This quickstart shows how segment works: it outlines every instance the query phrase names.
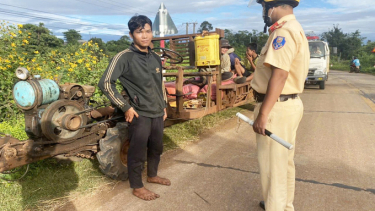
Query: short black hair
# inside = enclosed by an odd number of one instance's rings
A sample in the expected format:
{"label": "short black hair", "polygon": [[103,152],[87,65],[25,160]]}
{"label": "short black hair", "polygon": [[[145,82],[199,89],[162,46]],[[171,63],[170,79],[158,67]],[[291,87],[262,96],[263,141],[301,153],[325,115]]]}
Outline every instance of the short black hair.
{"label": "short black hair", "polygon": [[257,51],[257,44],[255,43],[251,43],[249,44],[248,44],[247,48],[254,51]]}
{"label": "short black hair", "polygon": [[147,16],[141,15],[135,15],[130,19],[128,23],[128,27],[130,31],[131,35],[137,29],[141,27],[143,29],[146,24],[149,24],[152,30],[152,22]]}

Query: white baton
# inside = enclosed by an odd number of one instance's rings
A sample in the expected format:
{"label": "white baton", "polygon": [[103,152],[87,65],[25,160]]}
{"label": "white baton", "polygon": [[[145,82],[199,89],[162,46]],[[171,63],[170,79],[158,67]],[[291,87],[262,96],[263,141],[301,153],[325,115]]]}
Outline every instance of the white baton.
{"label": "white baton", "polygon": [[[290,150],[293,149],[293,145],[287,142],[281,138],[277,136],[268,130],[266,128],[265,133],[265,134],[277,142],[285,147]],[[238,117],[252,126],[253,126],[254,122],[250,119],[244,115],[238,112],[236,115]]]}

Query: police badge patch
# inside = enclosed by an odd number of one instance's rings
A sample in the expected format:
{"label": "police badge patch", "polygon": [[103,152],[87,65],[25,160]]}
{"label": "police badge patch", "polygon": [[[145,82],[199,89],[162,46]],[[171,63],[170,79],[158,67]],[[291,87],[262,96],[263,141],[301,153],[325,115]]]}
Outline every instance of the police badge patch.
{"label": "police badge patch", "polygon": [[279,36],[278,36],[274,39],[273,43],[273,47],[275,50],[279,50],[280,49],[284,46],[286,42],[285,37]]}

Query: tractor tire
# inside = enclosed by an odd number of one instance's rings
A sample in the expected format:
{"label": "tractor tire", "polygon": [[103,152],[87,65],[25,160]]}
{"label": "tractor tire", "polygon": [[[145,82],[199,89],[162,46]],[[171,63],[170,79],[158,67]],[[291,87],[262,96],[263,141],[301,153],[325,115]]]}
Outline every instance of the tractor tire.
{"label": "tractor tire", "polygon": [[127,180],[128,178],[127,157],[127,153],[129,148],[128,129],[128,123],[118,122],[114,128],[110,128],[108,129],[105,137],[99,141],[99,145],[100,151],[96,155],[100,165],[99,167],[102,172],[107,176],[113,179],[118,180]]}
{"label": "tractor tire", "polygon": [[325,88],[325,81],[320,81],[319,86],[319,88],[324,90]]}

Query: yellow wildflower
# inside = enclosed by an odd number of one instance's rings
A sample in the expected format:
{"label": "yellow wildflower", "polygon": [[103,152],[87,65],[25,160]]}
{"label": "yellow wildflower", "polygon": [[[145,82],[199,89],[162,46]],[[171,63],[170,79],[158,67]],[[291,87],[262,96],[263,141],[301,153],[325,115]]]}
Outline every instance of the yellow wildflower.
{"label": "yellow wildflower", "polygon": [[39,52],[38,51],[34,51],[35,54],[39,54]]}
{"label": "yellow wildflower", "polygon": [[59,59],[61,60],[61,62],[65,63],[65,62],[64,58]]}
{"label": "yellow wildflower", "polygon": [[97,64],[96,63],[95,59],[94,61],[92,61],[93,64]]}
{"label": "yellow wildflower", "polygon": [[87,62],[85,66],[87,67],[90,67],[90,64],[88,63]]}
{"label": "yellow wildflower", "polygon": [[28,33],[28,35],[31,35],[31,33]]}
{"label": "yellow wildflower", "polygon": [[93,69],[90,68],[86,68],[91,71]]}
{"label": "yellow wildflower", "polygon": [[42,67],[40,67],[35,68],[39,71],[43,70],[40,68]]}
{"label": "yellow wildflower", "polygon": [[77,52],[75,52],[75,55],[78,56],[80,54]]}
{"label": "yellow wildflower", "polygon": [[11,55],[7,56],[12,59],[14,58],[13,55]]}
{"label": "yellow wildflower", "polygon": [[35,62],[37,60],[34,58],[30,61]]}
{"label": "yellow wildflower", "polygon": [[23,25],[21,24],[17,24],[18,28],[23,28]]}
{"label": "yellow wildflower", "polygon": [[6,63],[10,63],[10,60],[8,59],[5,60]]}
{"label": "yellow wildflower", "polygon": [[62,68],[59,66],[55,68],[58,70],[60,70]]}
{"label": "yellow wildflower", "polygon": [[80,65],[82,63],[82,59],[80,59],[77,61]]}
{"label": "yellow wildflower", "polygon": [[13,67],[11,65],[7,65],[8,69],[9,68]]}
{"label": "yellow wildflower", "polygon": [[22,31],[20,30],[17,32],[20,34],[22,34]]}
{"label": "yellow wildflower", "polygon": [[16,44],[15,43],[11,43],[11,47],[16,47]]}
{"label": "yellow wildflower", "polygon": [[16,37],[16,34],[12,32],[11,31],[11,35],[14,37]]}
{"label": "yellow wildflower", "polygon": [[71,72],[74,70],[71,68],[69,68],[68,71]]}
{"label": "yellow wildflower", "polygon": [[104,50],[100,49],[100,53],[101,52]]}

